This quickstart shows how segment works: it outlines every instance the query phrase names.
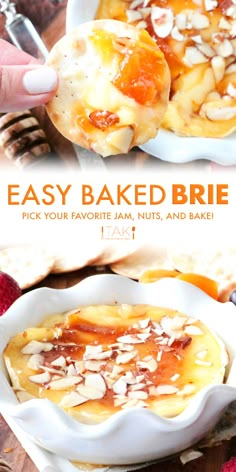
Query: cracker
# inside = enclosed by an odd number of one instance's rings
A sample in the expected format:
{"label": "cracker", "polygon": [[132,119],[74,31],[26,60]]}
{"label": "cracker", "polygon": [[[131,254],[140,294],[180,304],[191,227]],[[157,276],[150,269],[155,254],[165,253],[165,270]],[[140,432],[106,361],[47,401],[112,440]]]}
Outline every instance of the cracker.
{"label": "cracker", "polygon": [[95,261],[92,265],[99,266],[103,266],[108,265],[125,258],[129,256],[137,250],[137,243],[136,245],[134,241],[127,241],[109,242],[108,240],[108,242],[104,244],[102,254]]}
{"label": "cracker", "polygon": [[145,245],[140,247],[132,254],[115,263],[111,264],[112,271],[118,274],[126,276],[133,279],[139,279],[144,271],[152,269],[173,269],[168,257],[167,250],[159,246],[153,245]]}
{"label": "cracker", "polygon": [[170,81],[170,73],[163,54],[146,31],[137,29],[130,25],[114,20],[97,20],[89,23],[84,23],[61,39],[53,48],[47,60],[47,65],[55,68],[59,76],[59,86],[56,94],[46,107],[50,118],[58,130],[69,140],[83,147],[105,156],[123,153],[127,153],[133,146],[140,145],[156,136],[168,104]]}
{"label": "cracker", "polygon": [[217,248],[208,248],[194,249],[189,248],[183,249],[178,249],[169,251],[169,257],[175,270],[182,272],[192,272],[200,274],[216,280],[220,285],[232,281],[236,280],[236,249],[230,248],[219,249]]}
{"label": "cracker", "polygon": [[0,270],[9,274],[17,281],[21,289],[26,289],[36,284],[45,278],[49,274],[54,263],[54,257],[42,247],[27,245],[25,246],[19,246],[11,247],[0,250]]}
{"label": "cracker", "polygon": [[84,243],[79,245],[77,241],[76,243],[67,242],[66,246],[64,246],[58,249],[55,256],[55,261],[51,272],[55,274],[59,273],[63,273],[75,271],[81,269],[86,266],[93,265],[101,255],[103,250],[101,243],[96,243],[95,241],[91,241],[87,240],[89,241],[84,241]]}

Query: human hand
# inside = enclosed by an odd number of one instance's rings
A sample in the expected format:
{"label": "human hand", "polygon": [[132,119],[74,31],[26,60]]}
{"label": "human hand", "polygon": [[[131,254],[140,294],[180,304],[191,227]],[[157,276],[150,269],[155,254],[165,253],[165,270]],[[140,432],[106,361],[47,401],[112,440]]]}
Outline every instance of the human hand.
{"label": "human hand", "polygon": [[49,101],[57,91],[58,81],[57,75],[54,69],[41,65],[37,59],[18,49],[4,40],[0,39],[0,112],[18,111],[35,107],[43,104]]}

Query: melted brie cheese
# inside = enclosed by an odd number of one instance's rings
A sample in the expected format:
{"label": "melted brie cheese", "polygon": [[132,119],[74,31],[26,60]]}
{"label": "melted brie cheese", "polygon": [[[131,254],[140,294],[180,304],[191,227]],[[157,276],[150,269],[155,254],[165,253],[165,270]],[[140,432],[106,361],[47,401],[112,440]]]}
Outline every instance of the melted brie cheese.
{"label": "melted brie cheese", "polygon": [[138,305],[104,306],[83,306],[72,313],[50,316],[40,327],[30,328],[11,339],[4,352],[4,359],[15,390],[20,401],[32,398],[47,398],[58,404],[76,418],[85,423],[101,422],[119,410],[137,406],[147,408],[165,417],[174,417],[186,408],[193,396],[206,385],[223,382],[228,357],[221,341],[201,322],[173,310],[146,305]]}
{"label": "melted brie cheese", "polygon": [[236,30],[236,6],[233,0],[224,1],[204,0],[200,1],[184,0],[158,0],[134,2],[130,0],[119,0],[115,2],[111,0],[101,0],[97,13],[97,18],[115,18],[136,26],[138,29],[145,28],[163,51],[170,68],[172,81],[169,107],[162,123],[162,127],[169,129],[182,136],[222,137],[231,134],[236,128],[236,42],[235,38]]}

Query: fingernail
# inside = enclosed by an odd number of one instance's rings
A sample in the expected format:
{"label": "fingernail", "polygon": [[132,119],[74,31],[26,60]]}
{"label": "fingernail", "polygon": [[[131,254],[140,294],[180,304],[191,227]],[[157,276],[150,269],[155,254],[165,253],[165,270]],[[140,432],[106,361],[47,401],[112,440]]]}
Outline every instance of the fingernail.
{"label": "fingernail", "polygon": [[46,93],[53,91],[56,88],[58,79],[56,71],[54,69],[47,67],[41,67],[39,68],[33,69],[25,73],[23,80],[23,85],[25,89],[30,95],[34,95]]}

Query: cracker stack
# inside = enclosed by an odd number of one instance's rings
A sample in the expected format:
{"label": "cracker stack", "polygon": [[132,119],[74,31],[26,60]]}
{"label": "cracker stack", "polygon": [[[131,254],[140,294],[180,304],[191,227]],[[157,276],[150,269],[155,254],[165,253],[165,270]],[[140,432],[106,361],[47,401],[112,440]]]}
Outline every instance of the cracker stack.
{"label": "cracker stack", "polygon": [[28,109],[24,111],[16,112],[11,112],[0,116],[0,144],[3,148],[7,157],[14,162],[18,167],[23,168],[32,165],[46,157],[51,150],[50,145],[48,144],[46,136],[43,130],[42,130],[38,121]]}
{"label": "cracker stack", "polygon": [[4,461],[2,457],[0,457],[0,472],[13,472],[12,468],[10,467],[8,463]]}

